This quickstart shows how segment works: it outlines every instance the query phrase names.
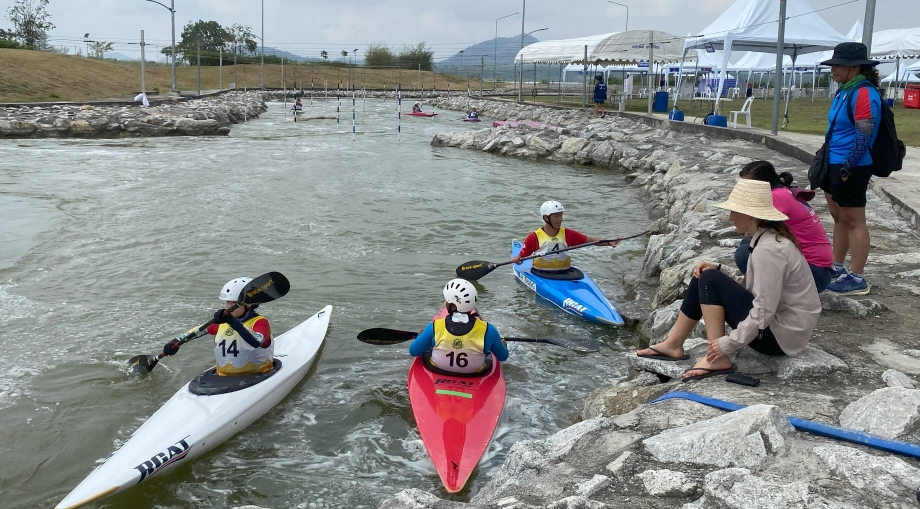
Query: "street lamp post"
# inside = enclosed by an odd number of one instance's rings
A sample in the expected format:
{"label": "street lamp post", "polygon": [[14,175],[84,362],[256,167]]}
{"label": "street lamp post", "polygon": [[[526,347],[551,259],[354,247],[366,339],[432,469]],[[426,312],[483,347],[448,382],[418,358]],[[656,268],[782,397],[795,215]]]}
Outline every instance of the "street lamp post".
{"label": "street lamp post", "polygon": [[170,7],[156,0],[146,0],[158,4],[170,11],[171,15],[172,37],[172,45],[171,49],[172,57],[172,79],[171,92],[178,92],[176,74],[176,53],[175,30],[175,17],[174,0],[170,0]]}
{"label": "street lamp post", "polygon": [[462,55],[464,51],[465,50],[460,50],[459,52],[460,70],[462,73]]}
{"label": "street lamp post", "polygon": [[[521,54],[522,60],[521,58],[520,73],[520,84],[518,94],[518,102],[522,102],[523,75],[524,69],[523,54]],[[526,33],[528,34],[522,34],[522,42],[525,37],[533,33],[546,30],[550,28],[542,28]]]}
{"label": "street lamp post", "polygon": [[628,31],[628,6],[624,4],[608,0],[608,3],[611,3],[617,5],[622,6],[626,8],[626,18],[625,31]]}
{"label": "street lamp post", "polygon": [[505,18],[519,14],[517,12],[496,19],[495,24],[494,52],[493,53],[493,93],[496,87],[497,63],[497,45],[498,25],[498,21]]}
{"label": "street lamp post", "polygon": [[262,37],[260,38],[261,46],[261,60],[260,83],[260,88],[263,89],[265,88],[264,81],[264,0],[261,0],[261,25]]}
{"label": "street lamp post", "polygon": [[[354,49],[352,53],[353,58],[353,62],[352,67],[356,66],[357,55],[358,49]],[[350,67],[349,72],[348,86],[351,88],[355,88],[351,81],[352,72]]]}

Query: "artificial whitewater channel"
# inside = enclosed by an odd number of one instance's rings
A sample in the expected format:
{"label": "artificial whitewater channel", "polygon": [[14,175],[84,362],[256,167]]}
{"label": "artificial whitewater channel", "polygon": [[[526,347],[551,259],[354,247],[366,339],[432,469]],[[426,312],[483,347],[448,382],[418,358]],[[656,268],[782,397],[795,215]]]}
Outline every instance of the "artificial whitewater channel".
{"label": "artificial whitewater channel", "polygon": [[[212,344],[205,338],[189,344],[143,379],[126,376],[126,361],[134,355],[158,353],[166,341],[209,319],[218,306],[217,291],[230,277],[280,271],[292,281],[289,295],[262,308],[278,335],[330,303],[335,307],[325,345],[309,376],[280,404],[252,426],[199,459],[95,505],[106,508],[230,507],[251,504],[269,508],[372,507],[404,488],[415,487],[447,497],[418,437],[406,393],[407,345],[373,346],[356,341],[357,332],[370,327],[421,330],[441,302],[441,288],[461,262],[473,259],[507,261],[512,240],[540,226],[539,204],[548,198],[564,202],[566,225],[588,234],[611,237],[644,231],[649,220],[636,192],[613,170],[532,162],[429,145],[435,133],[485,128],[489,123],[462,123],[457,112],[442,111],[434,118],[403,117],[398,137],[395,101],[357,100],[353,137],[350,101],[341,101],[341,123],[328,119],[293,123],[282,103],[272,103],[260,119],[233,127],[230,136],[101,140],[0,140],[0,310],[6,318],[0,353],[0,441],[6,461],[0,463],[1,506],[12,509],[53,506],[187,381],[213,364]],[[465,491],[453,498],[467,501],[501,465],[509,448],[518,440],[546,437],[574,422],[586,395],[625,376],[622,354],[636,343],[630,330],[591,324],[541,303],[503,267],[478,282],[483,316],[507,336],[597,338],[602,352],[586,355],[548,345],[514,343],[505,369],[509,393],[496,437]],[[588,248],[574,253],[576,264],[591,275],[615,305],[624,299],[623,277],[640,269],[645,241],[638,239],[615,248]],[[305,102],[305,115],[336,116],[336,100]]]}

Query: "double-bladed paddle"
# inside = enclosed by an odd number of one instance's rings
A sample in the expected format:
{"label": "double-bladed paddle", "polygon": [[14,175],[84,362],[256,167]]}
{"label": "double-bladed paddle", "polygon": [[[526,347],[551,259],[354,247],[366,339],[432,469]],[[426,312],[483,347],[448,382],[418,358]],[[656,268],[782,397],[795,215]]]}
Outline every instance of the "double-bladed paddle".
{"label": "double-bladed paddle", "polygon": [[[254,279],[242,289],[237,299],[237,303],[227,309],[225,313],[229,314],[239,307],[248,304],[261,304],[273,301],[287,294],[290,289],[290,284],[286,277],[278,272],[269,272]],[[135,356],[129,360],[129,369],[136,374],[141,374],[150,372],[164,356],[162,352],[157,355],[150,356],[144,355]],[[200,336],[214,322],[213,318],[207,322],[191,329],[184,334],[177,337],[180,346]]]}
{"label": "double-bladed paddle", "polygon": [[[513,260],[497,263],[476,260],[467,262],[457,267],[455,272],[458,277],[470,280],[477,280],[487,275],[497,268],[508,264],[515,263]],[[605,239],[555,251],[552,254],[573,250],[596,245],[635,238],[647,234],[647,231],[638,234],[626,237],[611,239]],[[545,254],[535,254],[530,256],[522,258],[521,261],[545,256]]]}
{"label": "double-bladed paddle", "polygon": [[[357,339],[368,344],[379,345],[389,345],[396,344],[415,339],[419,334],[414,332],[390,329],[386,328],[372,328],[361,331],[357,336]],[[579,352],[595,352],[599,351],[599,345],[597,340],[589,339],[540,338],[524,338],[504,337],[503,339],[508,342],[546,343],[551,344]]]}

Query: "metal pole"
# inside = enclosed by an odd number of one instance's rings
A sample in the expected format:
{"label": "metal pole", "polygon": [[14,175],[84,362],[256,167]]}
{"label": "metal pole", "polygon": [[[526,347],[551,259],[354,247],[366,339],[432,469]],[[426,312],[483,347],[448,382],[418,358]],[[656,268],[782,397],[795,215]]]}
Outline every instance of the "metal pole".
{"label": "metal pole", "polygon": [[[522,26],[520,46],[520,50],[522,51],[524,46],[524,42],[525,34],[524,32],[526,12],[526,0],[522,0]],[[523,85],[523,56],[522,56],[520,76],[520,83],[518,97],[518,102],[521,103],[521,92]]]}
{"label": "metal pole", "polygon": [[140,30],[140,35],[141,61],[141,93],[144,94],[146,93],[145,80],[145,49],[144,30]]}
{"label": "metal pole", "polygon": [[262,36],[260,40],[261,44],[261,63],[260,84],[260,88],[265,89],[264,78],[264,0],[261,0],[261,14]]}
{"label": "metal pole", "polygon": [[197,54],[197,75],[198,95],[200,99],[201,93],[201,76],[200,53],[200,39],[196,40]]}
{"label": "metal pole", "polygon": [[776,53],[776,76],[774,82],[774,98],[772,112],[772,116],[771,133],[775,136],[778,132],[780,98],[782,87],[782,75],[784,48],[784,42],[786,15],[786,0],[780,0],[780,7],[778,31],[778,39]]}
{"label": "metal pole", "polygon": [[876,5],[876,0],[867,0],[866,5],[862,42],[868,48],[868,55],[871,55],[872,38],[874,26],[875,11]]}
{"label": "metal pole", "polygon": [[234,52],[234,63],[233,61],[234,69],[234,89],[238,89],[239,87],[237,69],[237,54],[235,50]]}
{"label": "metal pole", "polygon": [[480,79],[480,83],[479,98],[481,99],[483,96],[483,82],[484,60],[484,56],[481,56],[481,62]]}
{"label": "metal pole", "polygon": [[219,47],[219,90],[222,90],[222,47]]}
{"label": "metal pole", "polygon": [[522,101],[523,76],[524,62],[524,57],[521,53],[521,60],[519,74],[520,78],[518,84],[518,102],[521,103]]}
{"label": "metal pole", "polygon": [[172,46],[171,50],[172,56],[172,85],[171,92],[178,92],[177,84],[176,65],[176,53],[175,30],[175,17],[174,0],[171,0],[171,6],[170,10],[171,14],[172,34]]}
{"label": "metal pole", "polygon": [[648,84],[648,92],[647,96],[648,104],[647,112],[650,117],[652,114],[653,102],[652,95],[653,95],[651,83],[652,75],[652,67],[654,60],[653,52],[654,50],[653,31],[649,31],[649,60],[648,75],[649,79]]}
{"label": "metal pole", "polygon": [[587,52],[587,44],[584,47],[583,73],[583,95],[582,108],[585,108],[587,104],[587,57],[588,59]]}

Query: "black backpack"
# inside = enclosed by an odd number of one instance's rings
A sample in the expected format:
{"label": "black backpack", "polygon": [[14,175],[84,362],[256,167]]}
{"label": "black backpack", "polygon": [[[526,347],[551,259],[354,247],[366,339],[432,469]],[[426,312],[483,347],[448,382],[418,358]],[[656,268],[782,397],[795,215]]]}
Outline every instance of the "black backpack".
{"label": "black backpack", "polygon": [[[897,138],[894,114],[879,93],[881,106],[880,123],[876,139],[869,150],[873,161],[872,166],[872,175],[879,177],[887,177],[894,171],[901,170],[903,161],[906,155],[906,148],[903,142]],[[854,113],[849,97],[847,108],[849,120],[855,125]],[[862,87],[873,86],[871,82],[865,80],[853,89],[853,94]]]}

